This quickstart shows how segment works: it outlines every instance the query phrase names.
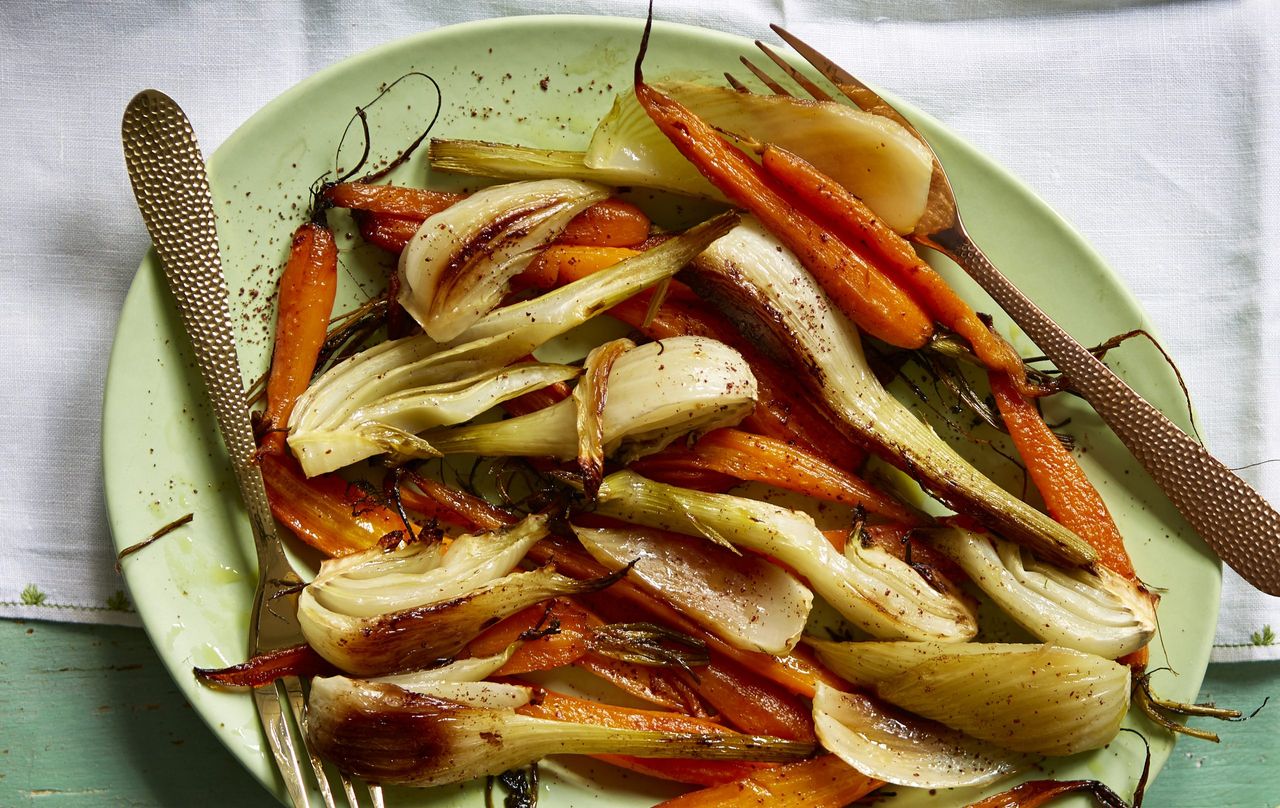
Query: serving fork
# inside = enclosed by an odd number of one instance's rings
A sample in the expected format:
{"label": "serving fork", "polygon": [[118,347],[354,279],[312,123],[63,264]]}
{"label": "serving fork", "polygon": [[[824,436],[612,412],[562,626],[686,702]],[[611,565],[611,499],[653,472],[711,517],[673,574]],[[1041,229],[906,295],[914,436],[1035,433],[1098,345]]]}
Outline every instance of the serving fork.
{"label": "serving fork", "polygon": [[[303,584],[285,556],[270,509],[261,472],[253,458],[255,446],[229,312],[226,281],[221,266],[213,207],[204,162],[188,118],[171,98],[155,90],[142,91],[130,101],[122,120],[122,137],[127,166],[137,202],[192,345],[248,515],[260,571],[251,614],[249,652],[252,656],[304,642],[297,616],[297,594]],[[322,762],[306,745],[304,684],[294,675],[251,690],[266,739],[293,805],[310,806],[313,802],[305,771],[311,770],[325,807],[336,808],[335,796]],[[343,773],[339,773],[343,793],[352,808],[360,806],[354,782]],[[380,786],[367,784],[369,799],[375,807],[383,804]]]}
{"label": "serving fork", "polygon": [[[852,103],[866,112],[896,121],[928,149],[932,157],[932,174],[925,210],[909,239],[949,257],[977,282],[1065,375],[1073,390],[1083,397],[1121,440],[1184,517],[1221,559],[1250,583],[1269,595],[1280,595],[1280,514],[1253,488],[1168,419],[1036,305],[993,265],[964,228],[948,176],[927,140],[901,113],[866,85],[780,26],[771,25],[772,30]],[[767,45],[756,42],[761,51],[814,99],[830,102],[835,99]],[[742,63],[775,94],[792,94],[762,69],[743,56]],[[743,84],[727,73],[731,86],[746,91]]]}

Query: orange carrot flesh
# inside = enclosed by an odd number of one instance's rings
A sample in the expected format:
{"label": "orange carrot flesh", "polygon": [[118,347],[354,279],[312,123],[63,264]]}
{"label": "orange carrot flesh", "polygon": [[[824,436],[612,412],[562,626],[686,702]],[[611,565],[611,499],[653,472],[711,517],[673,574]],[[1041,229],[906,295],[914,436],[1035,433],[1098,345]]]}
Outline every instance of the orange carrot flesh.
{"label": "orange carrot flesh", "polygon": [[652,120],[684,156],[733,203],[747,209],[792,250],[830,296],[835,304],[866,332],[890,344],[911,349],[922,347],[932,334],[932,322],[917,303],[841,240],[832,238],[822,228],[773,189],[759,165],[722,138],[714,129],[680,104],[644,83],[637,62],[635,95]]}
{"label": "orange carrot flesh", "polygon": [[720,654],[712,654],[711,664],[697,669],[697,692],[708,704],[738,727],[753,734],[762,734],[794,740],[811,742],[815,740],[811,709],[808,703],[769,680],[752,676],[738,664]]}
{"label": "orange carrot flesh", "polygon": [[292,238],[290,253],[280,280],[276,336],[266,390],[266,406],[261,423],[264,431],[259,450],[260,454],[279,454],[284,451],[287,422],[297,399],[309,385],[321,349],[325,341],[337,288],[337,248],[331,232],[324,226],[308,222],[297,229]]}
{"label": "orange carrot flesh", "polygon": [[415,219],[419,222],[465,198],[467,194],[447,192],[393,185],[380,185],[361,183],[342,183],[331,186],[325,193],[326,201],[337,207]]}
{"label": "orange carrot flesh", "polygon": [[1058,522],[1074,532],[1097,551],[1101,563],[1118,573],[1132,579],[1136,574],[1120,533],[1101,496],[1078,463],[1044,421],[1033,403],[1022,395],[1006,374],[992,372],[989,377],[996,404],[1032,481],[1044,499],[1047,511]]}
{"label": "orange carrot flesh", "polygon": [[633,247],[642,243],[648,238],[651,225],[649,218],[636,205],[617,199],[607,199],[589,207],[571,221],[557,241],[566,244],[581,244],[605,247]]}
{"label": "orange carrot flesh", "polygon": [[405,217],[388,214],[373,214],[356,210],[355,217],[361,236],[365,241],[389,252],[398,253],[403,250],[421,225],[422,219]]}
{"label": "orange carrot flesh", "polygon": [[664,462],[683,463],[692,469],[718,472],[744,480],[758,481],[827,501],[852,507],[861,506],[869,512],[881,515],[904,525],[921,526],[926,520],[892,497],[876,489],[863,479],[840,469],[819,457],[777,439],[732,429],[719,429],[705,435],[689,448],[677,445],[633,463],[631,467],[643,475],[648,467]]}
{"label": "orange carrot flesh", "polygon": [[733,731],[710,719],[676,713],[620,707],[549,691],[542,690],[530,703],[517,709],[518,713],[538,718],[632,730],[697,734],[723,734]]}
{"label": "orange carrot flesh", "polygon": [[513,524],[518,520],[515,516],[491,504],[479,497],[410,472],[409,478],[413,485],[401,486],[400,493],[402,502],[406,508],[461,527],[490,531]]}
{"label": "orange carrot flesh", "polygon": [[935,320],[967,339],[984,365],[1010,374],[1024,394],[1039,390],[1028,386],[1024,363],[1010,345],[981,321],[972,307],[957,295],[940,275],[917,255],[908,242],[881,221],[865,203],[803,159],[776,146],[766,145],[761,157],[764,172],[779,185],[787,198],[875,265],[884,269],[889,278],[925,309]]}
{"label": "orange carrot flesh", "polygon": [[334,473],[305,478],[291,457],[282,454],[262,456],[260,465],[273,515],[303,541],[331,557],[346,555],[372,547],[384,536],[395,531],[403,531],[406,527],[396,513],[370,498],[367,493]]}
{"label": "orange carrot flesh", "polygon": [[549,670],[574,663],[588,652],[587,640],[592,629],[603,622],[567,598],[556,598],[548,604],[536,604],[508,617],[488,629],[468,644],[466,654],[473,657],[492,656],[503,652],[529,632],[556,626],[556,632],[522,642],[495,675],[516,675],[529,672]]}
{"label": "orange carrot flesh", "polygon": [[883,783],[857,771],[834,755],[825,754],[809,760],[759,770],[737,781],[691,792],[659,804],[661,808],[843,808],[880,787]]}
{"label": "orange carrot flesh", "polygon": [[707,787],[730,783],[749,776],[762,769],[769,768],[769,764],[764,764],[741,761],[705,761],[682,759],[641,758],[619,755],[597,755],[598,759],[619,767],[652,777],[687,784]]}

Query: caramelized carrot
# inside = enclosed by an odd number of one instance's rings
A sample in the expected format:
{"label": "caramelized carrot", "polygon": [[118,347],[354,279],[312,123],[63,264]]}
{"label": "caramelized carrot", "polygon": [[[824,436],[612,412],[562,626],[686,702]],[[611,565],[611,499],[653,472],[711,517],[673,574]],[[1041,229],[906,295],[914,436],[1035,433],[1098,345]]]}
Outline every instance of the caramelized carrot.
{"label": "caramelized carrot", "polygon": [[692,446],[675,445],[631,464],[638,473],[647,474],[648,468],[666,471],[683,466],[693,471],[711,471],[729,475],[738,479],[762,482],[829,502],[860,507],[908,526],[921,526],[926,520],[923,515],[913,511],[896,499],[878,490],[861,478],[840,469],[819,457],[777,439],[732,429],[719,429],[705,435]]}
{"label": "caramelized carrot", "polygon": [[560,243],[593,245],[604,247],[632,247],[640,244],[648,238],[651,224],[649,218],[635,205],[619,199],[607,199],[593,205],[574,218],[558,239]]}
{"label": "caramelized carrot", "polygon": [[625,729],[662,732],[704,734],[724,734],[728,728],[709,719],[676,713],[620,707],[544,690],[531,703],[516,709],[519,713],[533,717]]}
{"label": "caramelized carrot", "polygon": [[932,334],[932,322],[918,304],[841,240],[833,238],[774,189],[761,168],[744,153],[724,140],[713,128],[678,102],[644,83],[640,66],[647,46],[647,27],[635,68],[635,93],[639,102],[657,126],[676,147],[709,181],[734,203],[750,211],[802,261],[839,308],[868,333],[895,346],[912,349],[922,347]]}
{"label": "caramelized carrot", "polygon": [[756,772],[771,767],[767,764],[728,760],[720,761],[703,761],[688,759],[641,758],[619,755],[598,755],[598,759],[616,766],[645,775],[676,782],[707,787],[725,784],[747,777]]}
{"label": "caramelized carrot", "polygon": [[1033,482],[1044,500],[1048,513],[1057,521],[1074,532],[1098,552],[1100,562],[1114,571],[1131,579],[1135,577],[1135,572],[1119,531],[1101,496],[1078,463],[1044,421],[1033,403],[1020,393],[1006,374],[992,372],[989,377],[996,404]]}
{"label": "caramelized carrot", "polygon": [[697,692],[715,710],[742,730],[752,733],[810,742],[815,740],[811,709],[805,701],[769,680],[753,676],[740,665],[721,654],[714,652],[709,665],[698,668]]}
{"label": "caramelized carrot", "polygon": [[501,404],[504,410],[512,416],[518,416],[546,408],[570,397],[571,391],[568,385],[563,382],[558,382],[551,385],[522,394]]}
{"label": "caramelized carrot", "polygon": [[266,406],[261,423],[263,433],[259,443],[259,454],[281,454],[284,450],[287,423],[296,401],[309,385],[321,349],[326,338],[337,287],[337,249],[331,232],[323,225],[310,222],[299,227],[293,235],[289,256],[280,280],[276,335],[266,391]]}
{"label": "caramelized carrot", "polygon": [[1008,373],[1025,396],[1044,392],[1027,382],[1024,363],[1009,343],[982,322],[973,308],[956,294],[942,277],[916,254],[909,243],[881,221],[865,203],[802,158],[776,146],[765,145],[762,155],[762,165],[766,174],[778,184],[786,198],[888,275],[890,279],[914,299],[936,321],[968,340],[978,357],[990,368]]}
{"label": "caramelized carrot", "polygon": [[489,531],[513,524],[518,520],[515,516],[474,495],[450,487],[410,471],[407,476],[412,485],[402,486],[400,492],[401,500],[406,508],[461,527]]}
{"label": "caramelized carrot", "polygon": [[882,783],[859,772],[832,754],[825,754],[810,760],[759,770],[737,781],[688,793],[659,804],[661,808],[843,808],[880,787]]}
{"label": "caramelized carrot", "polygon": [[269,501],[275,518],[287,527],[304,542],[331,557],[345,555],[372,547],[384,536],[405,527],[399,516],[370,497],[368,493],[335,474],[326,474],[306,479],[290,455],[263,455],[260,464]]}
{"label": "caramelized carrot", "polygon": [[365,241],[389,252],[398,253],[402,251],[424,220],[387,214],[372,214],[356,210],[354,217],[359,228],[361,236]]}
{"label": "caramelized carrot", "polygon": [[602,623],[568,598],[555,598],[548,604],[534,605],[504,619],[467,644],[466,656],[481,657],[499,654],[530,632],[551,627],[558,629],[535,639],[524,640],[495,675],[516,675],[533,671],[541,671],[572,664],[588,652],[587,640],[593,627]]}
{"label": "caramelized carrot", "polygon": [[255,656],[243,663],[219,669],[194,668],[196,675],[204,682],[229,687],[258,687],[287,676],[315,677],[333,675],[340,672],[334,666],[326,661],[310,645],[304,644],[273,650]]}
{"label": "caramelized carrot", "polygon": [[465,198],[467,194],[452,192],[445,192],[394,185],[381,185],[362,183],[340,183],[327,188],[325,198],[332,206],[414,219],[419,222]]}

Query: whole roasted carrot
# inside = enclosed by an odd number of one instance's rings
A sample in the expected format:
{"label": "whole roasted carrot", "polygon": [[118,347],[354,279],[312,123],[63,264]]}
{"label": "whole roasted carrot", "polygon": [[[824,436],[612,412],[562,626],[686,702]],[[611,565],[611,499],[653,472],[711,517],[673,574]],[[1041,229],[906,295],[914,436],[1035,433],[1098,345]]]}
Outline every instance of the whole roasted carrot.
{"label": "whole roasted carrot", "polygon": [[719,472],[743,480],[762,482],[826,501],[864,509],[904,525],[919,526],[927,521],[923,515],[913,511],[896,499],[880,491],[864,480],[804,450],[777,439],[729,428],[709,432],[691,446],[676,445],[632,463],[631,468],[644,475],[647,469],[661,468],[665,471],[683,467],[691,470]]}
{"label": "whole roasted carrot", "polygon": [[650,30],[647,25],[635,66],[635,95],[652,120],[692,165],[733,202],[751,212],[800,259],[840,309],[868,333],[892,345],[912,349],[922,347],[932,334],[931,320],[911,298],[842,241],[833,237],[775,190],[758,164],[722,138],[711,126],[675,100],[645,84],[641,68]]}
{"label": "whole roasted carrot", "polygon": [[1009,790],[974,803],[968,808],[1037,808],[1061,796],[1074,793],[1088,792],[1102,808],[1128,808],[1128,803],[1100,781],[1075,780],[1071,781],[1037,780],[1022,783]]}
{"label": "whole roasted carrot", "polygon": [[297,228],[292,239],[290,253],[280,280],[276,334],[266,392],[266,406],[261,423],[260,454],[281,454],[284,450],[287,423],[296,401],[309,385],[321,349],[325,341],[337,288],[337,249],[331,231],[321,223],[309,222]]}
{"label": "whole roasted carrot", "polygon": [[969,341],[977,355],[990,369],[1007,372],[1023,395],[1043,394],[1042,390],[1028,382],[1024,363],[1008,342],[982,322],[973,308],[955,293],[943,278],[917,255],[909,243],[881,221],[865,203],[802,158],[777,146],[765,144],[762,154],[762,165],[765,172],[778,186],[786,198],[876,266],[883,269],[888,277],[914,299],[935,320]]}
{"label": "whole roasted carrot", "polygon": [[385,214],[413,219],[419,222],[465,198],[467,194],[452,192],[445,192],[402,186],[365,183],[340,183],[325,189],[325,200],[333,206],[379,214]]}
{"label": "whole roasted carrot", "polygon": [[659,808],[843,808],[883,785],[881,781],[869,777],[854,769],[832,754],[825,754],[813,759],[755,771],[740,780],[692,792],[661,803]]}

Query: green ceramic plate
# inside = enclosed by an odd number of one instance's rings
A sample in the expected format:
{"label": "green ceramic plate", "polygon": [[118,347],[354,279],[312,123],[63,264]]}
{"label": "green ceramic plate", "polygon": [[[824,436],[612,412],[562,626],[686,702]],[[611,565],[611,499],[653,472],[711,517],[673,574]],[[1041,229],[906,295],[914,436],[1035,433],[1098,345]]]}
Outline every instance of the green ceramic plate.
{"label": "green ceramic plate", "polygon": [[[412,70],[431,74],[443,88],[444,109],[433,134],[579,149],[617,90],[626,88],[640,32],[640,21],[581,17],[529,17],[497,20],[441,29],[376,49],[317,74],[278,98],[245,123],[210,159],[210,173],[246,382],[262,373],[268,360],[275,282],[291,232],[303,216],[309,182],[333,167],[338,138],[354,106],[368,102],[382,85]],[[243,660],[255,569],[248,526],[191,355],[152,254],[143,261],[126,301],[112,353],[104,405],[103,443],[106,499],[117,546],[129,545],[179,514],[194,512],[192,525],[125,561],[124,570],[134,602],[157,650],[191,703],[230,750],[266,785],[281,794],[247,695],[207,690],[194,679],[191,666],[218,666]],[[902,105],[932,141],[950,173],[969,227],[996,263],[1067,328],[1088,344],[1148,323],[1130,296],[1078,234],[1017,181],[926,116]],[[1153,665],[1169,665],[1182,674],[1159,682],[1166,696],[1189,701],[1195,696],[1208,658],[1219,596],[1220,566],[1087,408],[1055,402],[1054,416],[1070,416],[1087,469],[1108,499],[1146,581],[1167,591],[1160,609],[1162,637],[1153,647]],[[569,758],[544,767],[543,805],[644,805],[678,792],[677,788]],[[695,28],[658,24],[647,64],[650,74],[718,77],[752,49],[748,40]],[[375,152],[389,154],[411,139],[435,105],[425,82],[405,84],[373,113]],[[1100,779],[1128,794],[1141,767],[1141,742],[1123,734],[1107,749],[1046,764],[1049,774]],[[1176,419],[1186,411],[1176,381],[1154,351],[1132,346],[1117,354],[1118,368],[1134,386]],[[344,236],[342,307],[378,288],[379,256]],[[475,785],[394,795],[403,804],[480,806],[481,787]],[[929,795],[896,788],[895,806],[964,804],[970,795]],[[428,177],[421,156],[395,174],[397,182],[458,185],[455,178]],[[1173,747],[1168,736],[1134,720],[1150,739],[1157,768]],[[965,280],[956,280],[983,311],[996,308]]]}

